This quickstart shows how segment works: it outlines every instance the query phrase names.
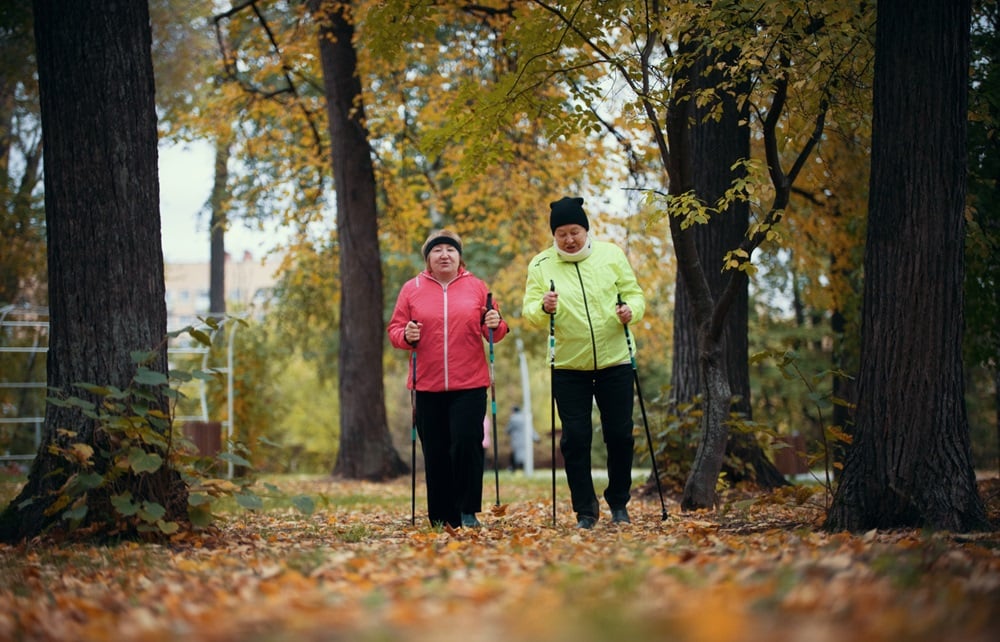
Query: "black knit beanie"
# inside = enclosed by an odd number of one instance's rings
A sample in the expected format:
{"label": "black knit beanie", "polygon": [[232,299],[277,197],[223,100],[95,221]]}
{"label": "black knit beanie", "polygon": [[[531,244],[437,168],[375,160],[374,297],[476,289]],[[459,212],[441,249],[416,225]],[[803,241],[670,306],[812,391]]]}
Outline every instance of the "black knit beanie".
{"label": "black knit beanie", "polygon": [[554,233],[557,228],[563,225],[577,224],[589,231],[589,221],[582,207],[584,199],[580,197],[564,197],[559,200],[551,203],[550,224],[551,231]]}
{"label": "black knit beanie", "polygon": [[444,244],[449,245],[456,249],[461,256],[463,249],[461,239],[455,234],[443,230],[436,233],[432,233],[422,247],[422,254],[426,260],[432,248],[438,245]]}

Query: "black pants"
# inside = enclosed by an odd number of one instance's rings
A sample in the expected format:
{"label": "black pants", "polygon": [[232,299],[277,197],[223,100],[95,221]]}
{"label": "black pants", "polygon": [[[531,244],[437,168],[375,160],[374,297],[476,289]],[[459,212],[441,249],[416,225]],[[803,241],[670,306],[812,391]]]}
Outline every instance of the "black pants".
{"label": "black pants", "polygon": [[484,468],[483,423],[486,410],[486,387],[459,391],[439,392],[417,392],[417,429],[424,458],[429,522],[433,524],[446,523],[454,527],[461,526],[461,513],[474,514],[481,510]]}
{"label": "black pants", "polygon": [[599,517],[599,508],[591,472],[591,450],[593,431],[591,415],[594,400],[598,406],[603,437],[606,446],[609,482],[603,496],[611,509],[624,508],[630,499],[631,475],[634,444],[633,430],[634,376],[630,365],[621,365],[595,371],[577,371],[557,369],[553,371],[553,391],[562,425],[561,447],[574,510],[578,516]]}

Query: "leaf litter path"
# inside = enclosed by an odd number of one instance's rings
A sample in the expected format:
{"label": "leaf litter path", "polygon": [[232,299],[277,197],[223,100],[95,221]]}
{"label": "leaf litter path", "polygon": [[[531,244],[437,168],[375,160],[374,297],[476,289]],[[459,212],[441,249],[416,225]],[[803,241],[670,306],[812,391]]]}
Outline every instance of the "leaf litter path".
{"label": "leaf litter path", "polygon": [[225,516],[219,527],[161,545],[129,543],[106,547],[36,543],[16,547],[0,546],[0,640],[155,641],[179,640],[264,642],[282,640],[374,642],[393,640],[420,642],[482,641],[595,642],[609,640],[751,641],[993,641],[1000,626],[1000,533],[962,535],[913,531],[826,534],[819,529],[822,511],[800,491],[730,502],[716,512],[680,513],[672,503],[668,520],[663,522],[657,496],[632,500],[632,525],[611,525],[605,513],[594,531],[575,530],[564,484],[558,488],[558,526],[552,527],[550,486],[505,473],[502,486],[504,515],[493,514],[491,492],[484,492],[483,529],[437,530],[427,527],[418,490],[416,526],[410,524],[410,479],[380,484],[322,479],[273,482],[289,493],[308,493],[317,498],[317,511],[307,516],[280,507]]}

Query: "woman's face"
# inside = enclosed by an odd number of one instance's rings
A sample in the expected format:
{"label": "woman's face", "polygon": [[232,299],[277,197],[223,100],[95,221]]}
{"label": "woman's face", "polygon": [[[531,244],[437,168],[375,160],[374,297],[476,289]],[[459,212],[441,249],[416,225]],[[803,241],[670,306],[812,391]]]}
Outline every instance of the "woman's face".
{"label": "woman's face", "polygon": [[568,254],[574,254],[579,251],[585,246],[587,238],[587,230],[583,226],[576,224],[569,224],[557,227],[554,232],[554,237],[557,248],[561,251]]}
{"label": "woman's face", "polygon": [[433,276],[438,280],[452,278],[457,274],[461,261],[461,256],[458,250],[454,247],[445,243],[441,243],[431,248],[427,257],[427,264]]}

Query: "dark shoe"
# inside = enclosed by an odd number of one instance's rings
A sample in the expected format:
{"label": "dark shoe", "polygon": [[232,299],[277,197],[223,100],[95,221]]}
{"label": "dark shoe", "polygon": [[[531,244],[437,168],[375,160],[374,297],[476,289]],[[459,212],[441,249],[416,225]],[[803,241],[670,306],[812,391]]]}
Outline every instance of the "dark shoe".
{"label": "dark shoe", "polygon": [[631,523],[629,515],[626,508],[621,508],[617,509],[612,509],[611,513],[612,517],[612,523]]}
{"label": "dark shoe", "polygon": [[461,516],[461,523],[463,527],[473,527],[478,528],[482,526],[475,514],[467,514],[463,513]]}
{"label": "dark shoe", "polygon": [[577,528],[584,529],[593,529],[597,522],[597,518],[589,516],[580,516],[577,523]]}

